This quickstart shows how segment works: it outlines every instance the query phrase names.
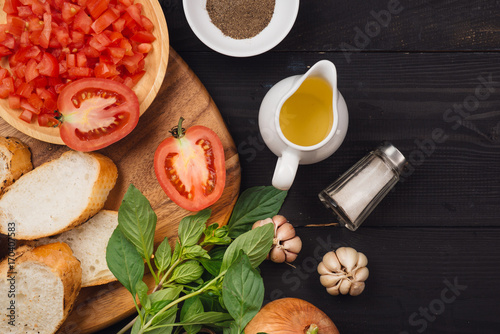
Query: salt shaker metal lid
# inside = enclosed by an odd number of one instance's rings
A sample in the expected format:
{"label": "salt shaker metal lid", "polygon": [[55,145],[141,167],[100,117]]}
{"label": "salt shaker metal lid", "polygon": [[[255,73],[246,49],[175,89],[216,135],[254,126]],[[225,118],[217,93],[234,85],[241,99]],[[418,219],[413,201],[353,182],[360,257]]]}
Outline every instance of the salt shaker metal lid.
{"label": "salt shaker metal lid", "polygon": [[379,151],[383,154],[383,159],[390,163],[398,172],[400,174],[403,170],[406,163],[406,159],[402,153],[394,146],[389,142],[386,141],[380,145],[377,149]]}

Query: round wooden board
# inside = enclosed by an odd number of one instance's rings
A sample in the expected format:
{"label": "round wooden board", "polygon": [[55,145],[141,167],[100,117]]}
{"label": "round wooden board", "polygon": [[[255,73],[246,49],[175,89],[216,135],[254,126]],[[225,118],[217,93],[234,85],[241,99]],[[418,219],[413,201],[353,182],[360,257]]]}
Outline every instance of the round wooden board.
{"label": "round wooden board", "polygon": [[[225,156],[227,180],[224,192],[220,200],[211,207],[213,212],[209,223],[216,222],[226,224],[239,193],[241,172],[236,147],[215,104],[200,81],[171,47],[167,73],[164,81],[157,96],[146,113],[142,116],[136,129],[124,139],[99,152],[111,158],[117,166],[119,175],[117,183],[106,203],[105,208],[117,210],[127,188],[131,182],[147,197],[158,217],[155,239],[156,246],[167,236],[172,246],[177,235],[178,223],[183,217],[192,213],[181,208],[169,200],[157,182],[154,171],[153,162],[155,149],[162,140],[170,135],[168,131],[176,125],[180,116],[186,118],[183,125],[187,128],[193,125],[204,125],[215,131],[223,143]],[[58,333],[78,334],[93,333],[121,320],[135,312],[131,294],[117,282],[105,285],[82,289],[72,312]],[[55,145],[36,140],[18,131],[0,119],[0,135],[17,137],[30,146],[32,153],[33,163],[35,167],[45,162],[56,158],[69,149],[65,146]],[[153,288],[153,281],[150,275],[146,275],[145,281]]]}
{"label": "round wooden board", "polygon": [[[143,14],[150,19],[155,27],[153,34],[157,39],[152,43],[153,49],[145,59],[145,64],[146,72],[139,82],[133,89],[137,96],[140,104],[140,111],[141,115],[146,111],[153,101],[163,82],[167,65],[169,50],[169,36],[166,21],[161,6],[157,0],[135,0],[135,3],[141,3],[143,6]],[[19,118],[20,110],[14,110],[9,108],[9,104],[7,99],[0,99],[0,116],[8,123],[20,131],[30,136],[43,141],[56,144],[64,144],[60,137],[58,128],[42,127],[38,126],[36,118],[29,124]],[[0,23],[6,22],[6,14],[0,9]],[[8,68],[7,56],[0,63],[3,67]],[[3,8],[4,0],[0,0],[0,8]]]}

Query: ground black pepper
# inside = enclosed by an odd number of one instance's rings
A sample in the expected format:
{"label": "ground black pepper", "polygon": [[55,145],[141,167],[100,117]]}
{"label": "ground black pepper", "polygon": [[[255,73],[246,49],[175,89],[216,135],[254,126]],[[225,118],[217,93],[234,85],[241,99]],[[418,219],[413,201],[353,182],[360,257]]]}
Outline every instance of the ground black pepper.
{"label": "ground black pepper", "polygon": [[255,36],[261,32],[269,23],[273,15],[275,6],[275,0],[207,0],[206,7],[208,13],[214,25],[218,27],[225,35],[235,39],[247,39]]}

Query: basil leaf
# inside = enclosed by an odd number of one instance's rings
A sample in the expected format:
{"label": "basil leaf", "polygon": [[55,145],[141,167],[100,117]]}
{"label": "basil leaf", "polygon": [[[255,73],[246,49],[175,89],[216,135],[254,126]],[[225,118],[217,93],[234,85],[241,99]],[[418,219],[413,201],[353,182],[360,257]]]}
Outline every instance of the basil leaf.
{"label": "basil leaf", "polygon": [[235,238],[251,229],[252,225],[257,221],[271,217],[277,214],[281,207],[288,192],[286,191],[279,190],[271,186],[262,186],[246,189],[240,196],[235,205],[233,212],[227,225],[229,229],[229,237]]}
{"label": "basil leaf", "polygon": [[166,325],[175,323],[176,315],[177,315],[178,307],[176,306],[167,310],[163,313],[157,316],[152,322],[152,326],[147,329],[147,333],[152,334],[150,333],[157,334],[169,334],[173,331],[173,326],[164,326]]}
{"label": "basil leaf", "polygon": [[179,224],[178,234],[180,242],[183,247],[195,246],[198,242],[205,229],[207,220],[210,218],[211,213],[211,209],[206,209],[199,212],[194,215],[188,216],[183,218]]}
{"label": "basil leaf", "polygon": [[133,296],[135,299],[136,291],[136,286],[138,282],[142,280],[144,273],[144,263],[142,258],[139,254],[134,246],[128,241],[120,230],[116,228],[110,238],[106,250],[106,261],[109,269],[118,280]]}
{"label": "basil leaf", "polygon": [[171,261],[171,265],[173,264],[180,258],[181,254],[182,248],[178,240],[176,240],[174,250],[173,252]]}
{"label": "basil leaf", "polygon": [[[186,323],[192,322],[187,320],[196,315],[204,312],[203,305],[200,300],[197,296],[189,298],[185,301],[181,310],[180,314],[180,318],[181,322],[188,322]],[[197,325],[184,325],[183,327],[187,334],[196,334],[201,330],[202,326],[201,324]]]}
{"label": "basil leaf", "polygon": [[136,289],[139,300],[143,308],[147,309],[146,310],[150,309],[151,305],[151,301],[148,297],[148,292],[149,288],[145,282],[141,280],[136,285]]}
{"label": "basil leaf", "polygon": [[172,251],[168,241],[168,237],[165,237],[161,244],[158,247],[155,253],[155,257],[154,258],[155,264],[159,272],[162,272],[166,270],[170,265],[172,255],[171,254]]}
{"label": "basil leaf", "polygon": [[227,249],[224,255],[221,267],[221,272],[224,270],[229,268],[234,261],[239,255],[240,251],[243,251],[249,257],[252,267],[255,268],[266,258],[272,246],[274,237],[274,224],[266,224],[266,225],[253,229],[241,235],[235,239]]}
{"label": "basil leaf", "polygon": [[215,277],[216,276],[220,273],[220,269],[222,264],[222,260],[214,260],[200,259],[199,261],[202,265],[211,275]]}
{"label": "basil leaf", "polygon": [[264,285],[263,280],[258,271],[252,267],[249,258],[246,254],[242,253],[228,269],[223,282],[223,301],[230,315],[235,319],[235,323],[237,330],[235,333],[241,333],[250,320],[254,317],[261,308],[264,298]]}
{"label": "basil leaf", "polygon": [[199,297],[203,305],[205,310],[213,312],[224,312],[225,310],[221,305],[219,302],[219,297],[216,295],[212,293],[204,293],[200,295],[199,296]]}
{"label": "basil leaf", "polygon": [[152,304],[154,304],[157,302],[164,300],[172,301],[178,298],[183,289],[181,285],[173,288],[166,288],[155,292],[149,295],[149,299],[150,299]]}
{"label": "basil leaf", "polygon": [[185,262],[181,264],[175,268],[172,274],[172,280],[179,284],[187,284],[196,280],[200,278],[203,273],[204,269],[198,261],[191,260]]}
{"label": "basil leaf", "polygon": [[227,245],[231,243],[232,239],[228,235],[229,230],[227,226],[219,227],[218,223],[213,223],[205,229],[204,233],[205,235],[203,242],[201,244],[202,246],[209,245]]}
{"label": "basil leaf", "polygon": [[189,259],[202,258],[208,259],[211,257],[207,254],[209,253],[199,245],[193,245],[195,246],[190,246],[185,248],[184,251],[184,257],[185,259]]}
{"label": "basil leaf", "polygon": [[234,320],[230,314],[223,312],[200,312],[184,319],[183,322],[185,323],[206,325],[215,326],[219,327],[219,324],[229,321]]}
{"label": "basil leaf", "polygon": [[145,259],[149,259],[153,252],[155,227],[156,228],[157,217],[146,197],[136,188],[131,183],[121,203],[118,213],[118,227],[127,239],[134,245],[141,256]]}

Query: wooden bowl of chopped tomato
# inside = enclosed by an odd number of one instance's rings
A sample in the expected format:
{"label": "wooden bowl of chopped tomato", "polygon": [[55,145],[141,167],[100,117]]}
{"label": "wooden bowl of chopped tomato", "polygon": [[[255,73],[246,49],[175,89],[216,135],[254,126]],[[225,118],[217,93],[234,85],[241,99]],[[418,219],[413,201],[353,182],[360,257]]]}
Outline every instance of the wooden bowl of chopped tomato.
{"label": "wooden bowl of chopped tomato", "polygon": [[[64,144],[59,134],[60,116],[57,105],[59,94],[69,83],[87,78],[101,78],[111,80],[130,87],[137,96],[141,115],[145,112],[154,99],[163,81],[168,63],[169,43],[167,25],[159,2],[154,0],[79,0],[72,2],[62,0],[0,0],[0,117],[23,133],[40,140],[56,144]],[[100,103],[99,98],[102,94],[95,94],[95,99],[89,99],[89,103]],[[110,84],[107,93],[114,93]],[[104,87],[91,87],[97,91]],[[88,82],[103,82],[88,80]]]}

